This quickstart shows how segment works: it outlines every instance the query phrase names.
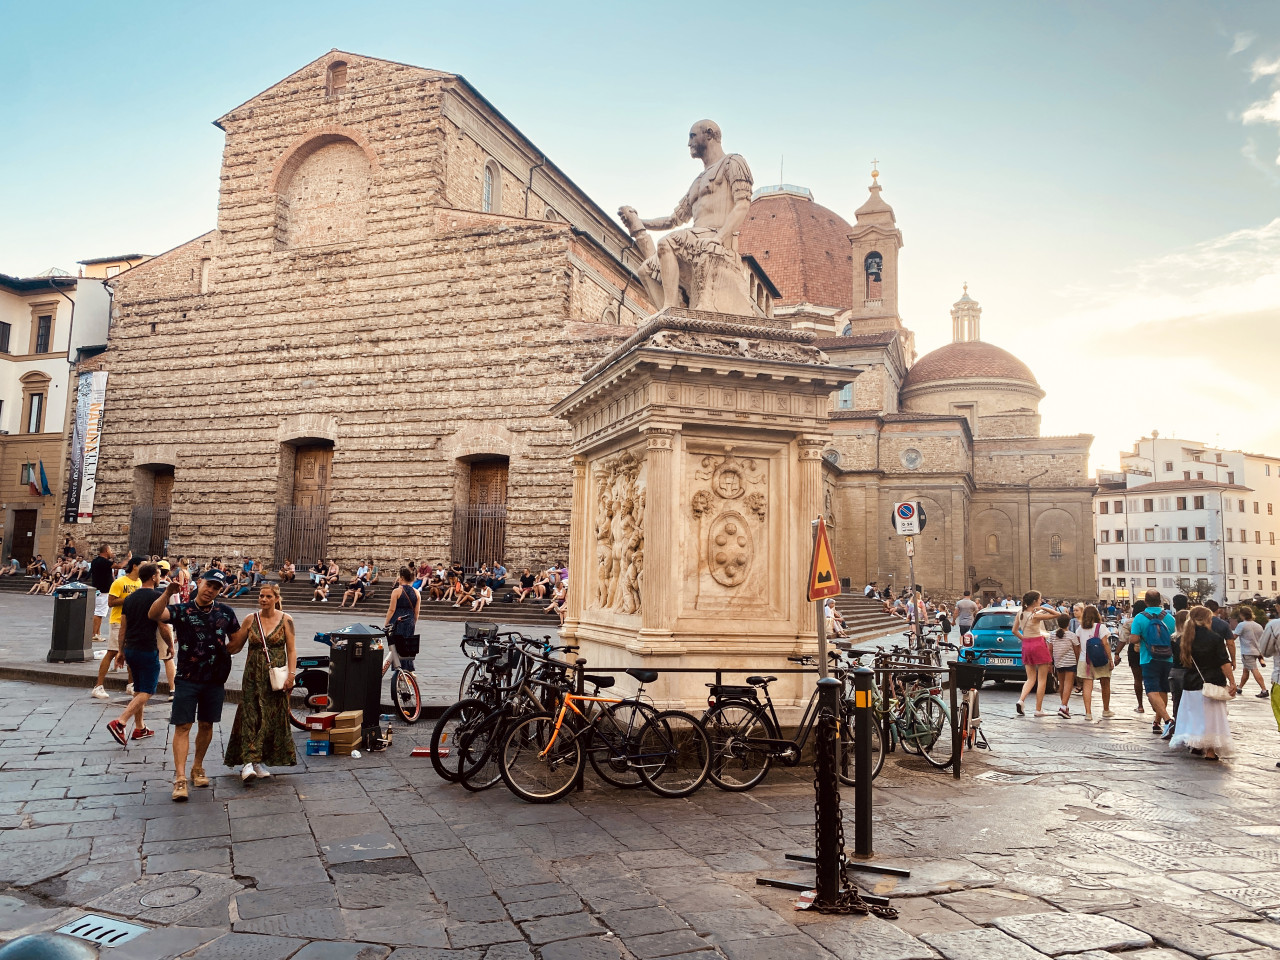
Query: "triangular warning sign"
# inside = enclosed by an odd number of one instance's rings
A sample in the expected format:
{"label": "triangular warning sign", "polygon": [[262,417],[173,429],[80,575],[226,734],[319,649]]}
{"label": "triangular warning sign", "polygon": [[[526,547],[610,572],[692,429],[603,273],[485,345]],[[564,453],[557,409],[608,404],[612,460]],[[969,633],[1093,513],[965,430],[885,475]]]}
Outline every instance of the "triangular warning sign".
{"label": "triangular warning sign", "polygon": [[838,595],[841,590],[824,521],[819,516],[808,587],[808,600],[814,601]]}

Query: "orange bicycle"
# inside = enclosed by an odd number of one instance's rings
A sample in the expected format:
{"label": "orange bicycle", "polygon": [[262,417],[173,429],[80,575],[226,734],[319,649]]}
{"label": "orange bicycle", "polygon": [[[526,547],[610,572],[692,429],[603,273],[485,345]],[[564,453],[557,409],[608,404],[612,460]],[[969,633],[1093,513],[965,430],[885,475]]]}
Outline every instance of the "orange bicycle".
{"label": "orange bicycle", "polygon": [[565,691],[557,714],[541,713],[522,718],[507,730],[498,749],[501,777],[516,797],[531,803],[552,803],[571,792],[589,755],[593,765],[610,783],[618,783],[620,773],[636,774],[644,785],[662,797],[687,797],[699,789],[708,777],[712,747],[700,721],[686,712],[673,710],[659,712],[642,699],[644,685],[656,680],[658,672],[633,668],[624,671],[641,685],[635,698],[603,697],[599,692],[614,685],[614,677],[585,675],[583,679],[595,688],[590,696]]}

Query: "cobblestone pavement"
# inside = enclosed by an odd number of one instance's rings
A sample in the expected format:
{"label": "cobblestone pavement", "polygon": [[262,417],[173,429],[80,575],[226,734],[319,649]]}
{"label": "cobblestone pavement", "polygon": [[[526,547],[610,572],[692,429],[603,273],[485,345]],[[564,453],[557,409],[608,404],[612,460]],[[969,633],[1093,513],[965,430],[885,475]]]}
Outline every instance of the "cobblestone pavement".
{"label": "cobblestone pavement", "polygon": [[[877,859],[912,869],[909,879],[860,874],[865,889],[891,897],[902,914],[896,922],[794,911],[792,893],[754,885],[757,875],[808,880],[812,872],[784,859],[784,853],[812,851],[813,791],[809,769],[776,772],[750,794],[726,794],[710,786],[685,801],[605,788],[588,775],[587,791],[555,805],[523,805],[501,786],[477,795],[443,783],[409,748],[430,736],[429,724],[399,729],[391,752],[359,758],[310,758],[248,787],[217,761],[233,715],[227,711],[206,764],[215,781],[185,804],[172,804],[166,730],[125,752],[102,727],[117,709],[69,688],[0,681],[0,939],[55,928],[90,911],[136,921],[151,930],[102,954],[110,960],[178,957],[439,960],[648,960],[665,957],[741,960],[915,960],[997,960],[1218,957],[1248,960],[1280,957],[1279,739],[1266,702],[1250,699],[1230,705],[1239,751],[1222,764],[1171,753],[1133,713],[1087,727],[1083,720],[1013,718],[1011,691],[988,688],[982,702],[994,753],[980,752],[962,781],[893,754],[875,785]],[[988,772],[1030,778],[1029,782],[985,781]]]}

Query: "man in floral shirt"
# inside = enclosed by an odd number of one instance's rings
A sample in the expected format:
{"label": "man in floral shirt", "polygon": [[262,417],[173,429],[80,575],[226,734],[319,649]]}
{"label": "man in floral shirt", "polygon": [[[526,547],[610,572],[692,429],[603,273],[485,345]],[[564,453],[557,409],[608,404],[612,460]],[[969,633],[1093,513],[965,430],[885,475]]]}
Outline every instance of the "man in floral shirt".
{"label": "man in floral shirt", "polygon": [[247,637],[247,625],[242,627],[232,609],[216,599],[227,583],[226,574],[213,568],[202,574],[197,591],[188,603],[169,606],[170,599],[181,587],[173,581],[151,606],[149,613],[152,620],[170,624],[174,632],[177,651],[176,687],[174,692],[170,723],[174,727],[173,746],[175,777],[172,799],[179,802],[188,800],[186,764],[191,724],[198,721],[194,759],[191,771],[191,784],[197,787],[208,786],[210,782],[203,769],[203,759],[212,739],[213,725],[220,721],[226,683],[231,667],[231,656],[242,648]]}

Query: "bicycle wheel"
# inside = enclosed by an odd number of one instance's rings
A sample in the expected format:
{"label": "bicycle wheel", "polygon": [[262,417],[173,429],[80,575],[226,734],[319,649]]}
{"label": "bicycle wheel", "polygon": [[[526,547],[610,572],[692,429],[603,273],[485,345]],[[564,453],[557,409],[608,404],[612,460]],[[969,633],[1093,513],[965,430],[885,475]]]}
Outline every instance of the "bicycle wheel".
{"label": "bicycle wheel", "polygon": [[771,725],[761,710],[747,703],[732,702],[717,705],[705,713],[701,721],[712,746],[712,759],[709,772],[710,779],[718,787],[726,791],[739,792],[750,790],[766,777],[772,764],[772,755],[769,746],[754,741],[771,738]]}
{"label": "bicycle wheel", "polygon": [[501,746],[500,759],[501,777],[515,796],[529,803],[548,803],[559,799],[571,791],[584,762],[581,741],[567,725],[556,734],[554,717],[544,713],[524,718],[508,728]]}
{"label": "bicycle wheel", "polygon": [[965,752],[973,747],[974,733],[970,726],[970,704],[967,696],[961,704],[958,725],[961,732],[961,758]]}
{"label": "bicycle wheel", "polygon": [[929,732],[929,736],[921,737],[918,742],[921,747],[922,754],[929,763],[938,768],[945,768],[951,764],[954,754],[949,712],[946,704],[938,695],[925,695],[916,700],[917,719]]}
{"label": "bicycle wheel", "polygon": [[707,779],[710,769],[712,750],[709,738],[701,722],[693,716],[682,711],[663,711],[648,719],[640,733],[637,753],[632,761],[638,766],[645,785],[657,795],[665,797],[686,797],[697,791]]}
{"label": "bicycle wheel", "polygon": [[659,713],[654,707],[640,701],[624,701],[609,706],[601,712],[591,731],[587,752],[592,768],[606,782],[623,789],[637,788],[643,784],[642,775],[629,758],[636,753],[641,731],[646,721]]}
{"label": "bicycle wheel", "polygon": [[422,712],[422,705],[420,691],[414,675],[398,668],[393,674],[391,685],[392,700],[395,711],[406,724],[415,724],[420,717]]}
{"label": "bicycle wheel", "polygon": [[[844,785],[856,785],[855,766],[856,744],[853,713],[849,711],[840,721],[840,748],[837,758],[837,776]],[[873,719],[871,726],[871,738],[872,780],[878,776],[883,766],[886,752],[879,724]]]}
{"label": "bicycle wheel", "polygon": [[898,736],[898,742],[906,752],[918,755],[922,752],[919,740],[926,738],[926,734],[916,727],[919,721],[915,714],[913,703],[915,698],[909,698],[905,691],[898,700],[896,709],[891,715],[891,719],[895,726]]}
{"label": "bicycle wheel", "polygon": [[[451,705],[438,720],[433,730],[430,741],[430,758],[432,767],[441,778],[449,782],[457,782],[457,758],[455,752],[455,744],[459,727],[472,724],[485,716],[488,711],[483,703],[476,699],[466,699]],[[453,760],[449,764],[444,761]]]}
{"label": "bicycle wheel", "polygon": [[479,673],[480,666],[478,662],[471,661],[464,670],[459,685],[459,699],[467,699],[471,692],[470,688]]}
{"label": "bicycle wheel", "polygon": [[497,783],[501,778],[499,752],[503,734],[509,719],[509,711],[505,708],[498,708],[470,727],[465,724],[459,733],[457,746],[460,754],[459,780],[468,791],[477,792],[487,789]]}

